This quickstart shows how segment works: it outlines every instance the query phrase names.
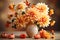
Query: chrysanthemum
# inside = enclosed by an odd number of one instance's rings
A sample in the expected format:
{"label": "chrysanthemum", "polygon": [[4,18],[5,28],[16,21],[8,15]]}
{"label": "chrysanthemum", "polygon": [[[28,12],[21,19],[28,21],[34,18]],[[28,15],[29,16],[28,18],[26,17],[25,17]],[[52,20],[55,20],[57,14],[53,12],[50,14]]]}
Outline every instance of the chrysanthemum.
{"label": "chrysanthemum", "polygon": [[44,15],[43,13],[38,21],[39,25],[40,23],[40,27],[45,27],[49,26],[50,22],[51,19],[50,19],[49,15],[45,14]]}
{"label": "chrysanthemum", "polygon": [[40,13],[44,13],[48,14],[48,10],[49,10],[48,6],[44,3],[38,3],[37,2],[36,7],[39,11]]}
{"label": "chrysanthemum", "polygon": [[23,11],[25,11],[25,10],[27,6],[24,2],[19,2],[21,3],[17,4],[17,9],[19,9]]}
{"label": "chrysanthemum", "polygon": [[15,24],[16,22],[17,26],[19,25],[21,27],[26,27],[25,24],[26,26],[24,19],[24,18],[21,14],[20,17],[17,18]]}
{"label": "chrysanthemum", "polygon": [[35,7],[33,8],[29,8],[27,11],[27,15],[30,15],[33,19],[34,17],[38,19],[40,18],[40,13]]}

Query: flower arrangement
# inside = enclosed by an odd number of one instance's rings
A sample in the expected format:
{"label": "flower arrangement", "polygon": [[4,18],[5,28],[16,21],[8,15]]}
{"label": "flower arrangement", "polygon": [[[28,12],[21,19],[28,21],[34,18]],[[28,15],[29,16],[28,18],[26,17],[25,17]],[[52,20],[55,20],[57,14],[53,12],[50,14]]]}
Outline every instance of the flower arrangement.
{"label": "flower arrangement", "polygon": [[[8,19],[10,19],[11,22],[7,22],[9,24],[13,22],[14,25],[16,25],[16,28],[18,25],[19,27],[26,27],[28,23],[29,24],[29,23],[33,23],[34,24],[36,22],[36,24],[39,24],[40,27],[48,27],[50,23],[51,20],[51,15],[54,14],[53,9],[49,11],[49,8],[48,5],[46,5],[45,3],[38,3],[35,5],[33,4],[31,5],[29,3],[26,3],[26,2],[20,2],[19,4],[15,5],[14,4],[11,4],[9,5],[9,9],[14,11],[14,14],[8,14]],[[28,5],[27,5],[28,4]],[[29,6],[28,6],[29,5]],[[9,21],[9,20],[8,21]]]}
{"label": "flower arrangement", "polygon": [[13,14],[8,14],[8,20],[6,24],[6,27],[12,26],[12,28],[19,29],[22,27],[26,28],[27,26],[27,25],[31,24],[35,24],[39,27],[44,27],[42,28],[46,27],[50,26],[48,25],[53,26],[55,23],[55,21],[51,19],[51,15],[54,14],[54,10],[52,9],[49,10],[48,4],[47,6],[45,3],[38,3],[35,5],[36,4],[31,4],[27,1],[25,2],[20,2],[20,3],[16,5],[12,4],[9,5],[9,9],[13,12],[15,13]]}

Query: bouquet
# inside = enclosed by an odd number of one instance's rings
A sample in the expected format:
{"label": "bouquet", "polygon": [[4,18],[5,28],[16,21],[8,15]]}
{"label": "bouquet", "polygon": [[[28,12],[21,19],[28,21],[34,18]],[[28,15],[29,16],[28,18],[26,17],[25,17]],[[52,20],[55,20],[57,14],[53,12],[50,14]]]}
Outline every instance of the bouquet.
{"label": "bouquet", "polygon": [[[44,4],[46,3],[42,3],[32,4],[30,3],[26,0],[26,2],[21,2],[15,5],[16,4],[10,4],[9,6],[9,10],[14,13],[9,13],[8,15],[8,19],[6,25],[6,27],[11,27],[19,30],[20,28],[21,30],[21,27],[25,28],[30,24],[34,24],[38,26],[36,27],[40,27],[38,28],[43,27],[44,28],[50,26],[48,25],[53,26],[55,23],[54,19],[53,21],[51,17],[54,13],[54,10],[53,9],[49,9],[48,5]],[[41,31],[43,31],[42,29]]]}
{"label": "bouquet", "polygon": [[54,10],[52,9],[49,10],[48,4],[47,6],[45,3],[43,3],[31,4],[27,1],[25,2],[20,2],[20,3],[16,5],[12,4],[9,5],[9,9],[13,12],[15,13],[11,14],[13,13],[9,14],[8,15],[8,20],[6,26],[9,27],[9,25],[12,25],[13,28],[20,27],[27,27],[28,24],[32,23],[38,25],[40,26],[38,27],[48,27],[50,23],[51,26],[53,26],[55,22],[54,19],[52,22],[51,15],[54,14]]}

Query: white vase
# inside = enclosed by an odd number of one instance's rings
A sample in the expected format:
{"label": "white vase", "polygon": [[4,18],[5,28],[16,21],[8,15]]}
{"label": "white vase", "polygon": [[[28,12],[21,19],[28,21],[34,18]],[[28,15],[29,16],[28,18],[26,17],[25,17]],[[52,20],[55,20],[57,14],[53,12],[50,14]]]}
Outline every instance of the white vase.
{"label": "white vase", "polygon": [[38,33],[38,27],[37,26],[32,24],[33,25],[28,25],[28,26],[26,30],[27,35],[30,37],[32,37]]}

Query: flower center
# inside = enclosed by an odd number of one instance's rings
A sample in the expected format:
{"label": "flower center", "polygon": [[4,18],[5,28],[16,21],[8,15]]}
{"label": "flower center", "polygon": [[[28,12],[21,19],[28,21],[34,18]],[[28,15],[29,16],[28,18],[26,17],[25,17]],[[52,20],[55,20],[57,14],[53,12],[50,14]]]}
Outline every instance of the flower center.
{"label": "flower center", "polygon": [[35,14],[34,13],[34,12],[31,12],[29,13],[33,18]]}
{"label": "flower center", "polygon": [[44,17],[40,19],[40,22],[46,22],[46,19]]}

